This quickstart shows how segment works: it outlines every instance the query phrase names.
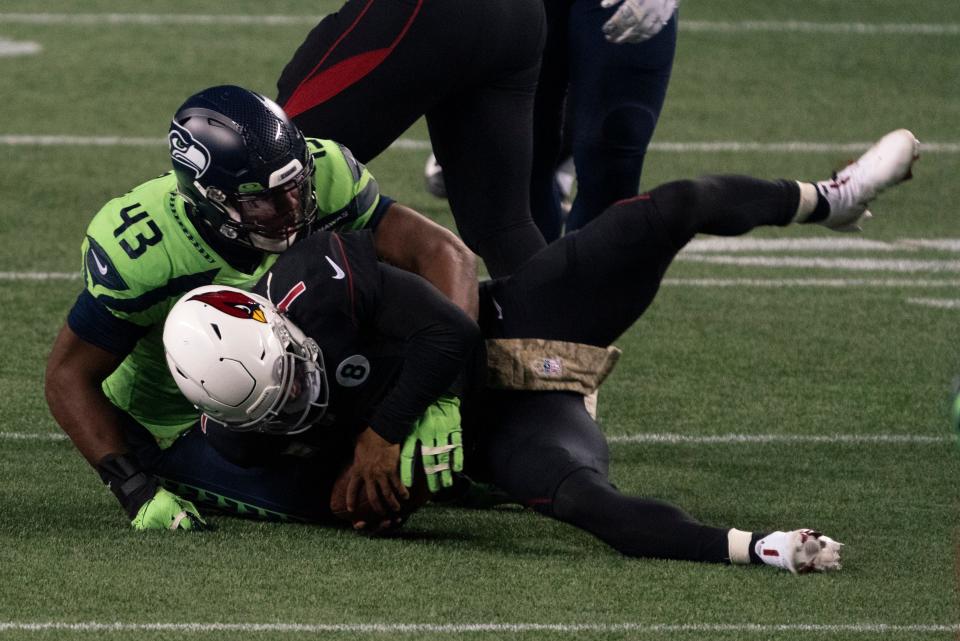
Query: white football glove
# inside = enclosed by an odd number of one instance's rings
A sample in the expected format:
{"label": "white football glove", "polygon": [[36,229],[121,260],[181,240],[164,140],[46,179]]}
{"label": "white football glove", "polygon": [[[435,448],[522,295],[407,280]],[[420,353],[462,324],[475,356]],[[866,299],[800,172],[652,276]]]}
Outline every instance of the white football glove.
{"label": "white football glove", "polygon": [[633,44],[640,43],[653,37],[660,31],[669,20],[677,8],[678,0],[602,0],[601,7],[606,9],[620,4],[619,8],[609,20],[603,25],[603,31],[607,40],[616,44],[628,43]]}

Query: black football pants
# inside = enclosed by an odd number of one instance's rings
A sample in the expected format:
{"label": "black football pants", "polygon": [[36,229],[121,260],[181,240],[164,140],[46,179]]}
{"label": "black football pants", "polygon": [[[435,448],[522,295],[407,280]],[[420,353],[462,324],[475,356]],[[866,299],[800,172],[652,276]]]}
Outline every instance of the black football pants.
{"label": "black football pants", "polygon": [[425,114],[434,151],[443,169],[449,204],[464,242],[483,259],[492,277],[505,276],[546,245],[530,214],[529,197],[532,150],[533,103],[545,33],[542,0],[348,0],[339,11],[326,17],[307,35],[278,80],[278,101],[307,136],[333,139],[347,146],[361,162],[367,162],[383,151],[419,118]]}
{"label": "black football pants", "polygon": [[[496,280],[483,287],[481,322],[485,337],[537,337],[607,346],[632,325],[651,303],[674,256],[695,234],[740,235],[760,225],[787,225],[793,217],[799,201],[799,187],[792,181],[767,182],[744,177],[727,176],[669,183],[643,195],[613,205],[589,225],[556,241],[507,279]],[[703,525],[675,506],[657,500],[624,495],[608,481],[608,448],[601,430],[586,411],[581,395],[563,392],[489,391],[476,417],[469,417],[467,433],[475,459],[470,474],[495,483],[518,501],[542,513],[588,531],[626,555],[724,563],[728,560],[727,529]]]}

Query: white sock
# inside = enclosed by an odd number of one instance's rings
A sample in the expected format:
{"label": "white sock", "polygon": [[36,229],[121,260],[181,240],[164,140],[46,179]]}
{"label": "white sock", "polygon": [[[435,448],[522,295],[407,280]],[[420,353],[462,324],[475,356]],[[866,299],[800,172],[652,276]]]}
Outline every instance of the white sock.
{"label": "white sock", "polygon": [[804,223],[817,207],[818,202],[817,189],[813,183],[796,181],[800,189],[800,197],[797,211],[792,220],[793,223]]}
{"label": "white sock", "polygon": [[728,532],[728,554],[731,564],[750,564],[749,546],[752,538],[752,533],[731,528]]}

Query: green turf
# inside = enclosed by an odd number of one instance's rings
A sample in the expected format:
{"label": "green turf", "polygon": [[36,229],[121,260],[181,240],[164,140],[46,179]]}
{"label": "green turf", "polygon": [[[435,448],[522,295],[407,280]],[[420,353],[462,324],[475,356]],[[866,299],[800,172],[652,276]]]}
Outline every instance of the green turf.
{"label": "green turf", "polygon": [[[958,279],[956,272],[902,274],[824,269],[721,266],[679,261],[645,318],[619,342],[626,354],[601,393],[601,423],[607,434],[618,438],[645,433],[929,436],[941,439],[923,443],[682,444],[612,443],[612,478],[623,490],[673,501],[704,521],[747,529],[816,526],[848,544],[842,573],[799,578],[765,568],[735,568],[624,559],[583,533],[517,509],[478,511],[431,507],[419,512],[397,540],[371,540],[345,531],[214,518],[216,532],[178,536],[130,531],[114,501],[68,442],[17,438],[10,435],[57,432],[42,395],[45,356],[79,288],[79,281],[0,281],[0,499],[0,639],[169,638],[236,639],[362,638],[497,639],[951,639],[955,631],[748,630],[467,631],[92,631],[4,629],[7,623],[512,624],[769,625],[960,624],[957,590],[959,454],[947,422],[950,380],[958,371],[957,310],[919,306],[911,298],[959,299],[951,282],[933,288],[693,287],[691,278]],[[105,201],[168,167],[162,141],[171,112],[189,93],[205,85],[233,81],[272,94],[276,76],[312,22],[289,26],[141,26],[32,25],[3,21],[6,12],[322,14],[339,3],[237,0],[220,7],[173,0],[145,5],[117,0],[5,0],[0,11],[0,38],[38,41],[45,49],[37,56],[0,59],[0,135],[132,136],[158,140],[145,146],[0,146],[0,272],[76,272],[85,224]],[[894,127],[909,126],[925,141],[957,143],[959,35],[780,33],[719,34],[682,29],[674,75],[655,141],[864,142]],[[960,24],[960,4],[941,0],[807,0],[684,0],[683,21],[779,21]],[[865,239],[960,238],[955,220],[960,193],[960,153],[929,153],[917,164],[915,180],[879,200]],[[653,151],[646,162],[643,186],[711,171],[819,179],[852,153],[682,153]],[[449,225],[447,205],[422,191],[423,151],[389,150],[370,165],[384,192]],[[901,248],[894,252],[788,252],[805,257],[954,260],[955,252]],[[829,237],[824,229],[761,230],[762,237]],[[427,131],[419,122],[404,137],[425,141]]]}

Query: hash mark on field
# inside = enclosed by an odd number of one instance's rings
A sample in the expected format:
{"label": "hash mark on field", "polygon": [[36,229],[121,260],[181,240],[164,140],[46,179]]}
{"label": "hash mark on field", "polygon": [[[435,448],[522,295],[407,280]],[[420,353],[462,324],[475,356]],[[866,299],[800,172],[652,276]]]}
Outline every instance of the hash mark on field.
{"label": "hash mark on field", "polygon": [[584,633],[617,633],[628,632],[651,633],[741,633],[764,635],[788,632],[865,634],[880,635],[894,633],[943,633],[960,631],[960,624],[891,624],[881,623],[837,624],[664,624],[646,623],[572,624],[505,623],[424,624],[412,623],[336,624],[270,623],[113,623],[86,622],[74,623],[46,622],[12,622],[0,622],[0,631],[47,631],[52,630],[86,632],[140,632],[159,631],[184,632],[276,632],[301,633],[448,634],[483,632],[504,633],[539,632]]}
{"label": "hash mark on field", "polygon": [[[953,441],[955,437],[944,435],[901,434],[842,434],[820,435],[762,434],[737,434],[701,435],[681,433],[642,433],[629,435],[611,435],[606,438],[611,444],[640,444],[645,443],[668,444],[766,444],[789,443],[878,444],[913,444],[922,445],[946,443]],[[66,441],[67,437],[64,433],[50,432],[0,432],[0,440]]]}
{"label": "hash mark on field", "polygon": [[[721,152],[744,153],[851,153],[862,152],[871,146],[874,142],[834,143],[794,141],[790,142],[776,142],[724,141],[718,142],[701,141],[697,142],[653,142],[648,149],[652,151],[682,153],[708,153]],[[168,144],[165,138],[110,136],[36,135],[24,134],[0,134],[0,145],[47,146],[161,146]],[[921,153],[960,153],[960,142],[921,142]],[[431,149],[430,140],[400,138],[391,145],[391,149],[422,151]]]}

